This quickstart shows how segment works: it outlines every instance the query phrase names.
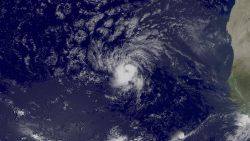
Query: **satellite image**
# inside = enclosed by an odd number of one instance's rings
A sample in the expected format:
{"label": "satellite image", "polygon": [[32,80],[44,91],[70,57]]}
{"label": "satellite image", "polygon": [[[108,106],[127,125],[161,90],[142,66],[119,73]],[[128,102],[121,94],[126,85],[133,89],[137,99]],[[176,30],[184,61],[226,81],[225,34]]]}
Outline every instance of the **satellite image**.
{"label": "satellite image", "polygon": [[250,0],[0,0],[0,141],[250,141],[250,18]]}

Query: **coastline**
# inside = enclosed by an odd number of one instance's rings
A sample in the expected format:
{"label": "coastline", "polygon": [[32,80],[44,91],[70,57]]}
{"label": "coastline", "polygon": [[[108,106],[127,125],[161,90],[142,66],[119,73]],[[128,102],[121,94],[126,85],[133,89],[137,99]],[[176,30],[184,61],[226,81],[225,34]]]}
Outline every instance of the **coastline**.
{"label": "coastline", "polygon": [[244,114],[250,115],[250,11],[250,1],[246,0],[236,0],[231,12],[230,17],[230,18],[227,25],[227,29],[231,37],[232,45],[234,53],[234,58],[232,70],[229,80],[229,84],[231,89],[230,95],[231,99],[239,105],[241,112],[246,113]]}

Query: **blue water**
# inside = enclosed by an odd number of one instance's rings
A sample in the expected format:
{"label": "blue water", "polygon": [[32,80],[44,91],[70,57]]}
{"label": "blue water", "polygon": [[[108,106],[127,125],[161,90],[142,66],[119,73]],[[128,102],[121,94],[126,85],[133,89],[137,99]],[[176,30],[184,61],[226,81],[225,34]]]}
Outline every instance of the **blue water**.
{"label": "blue water", "polygon": [[[3,1],[0,5],[0,81],[0,126],[4,128],[0,129],[0,140],[16,140],[28,135],[23,135],[17,131],[19,124],[30,123],[38,124],[42,129],[59,125],[65,123],[64,128],[71,131],[60,133],[58,129],[52,128],[53,132],[48,137],[67,140],[92,140],[96,134],[101,135],[94,140],[102,140],[112,126],[119,125],[125,134],[133,136],[144,133],[147,139],[162,141],[170,138],[175,131],[181,131],[188,133],[195,129],[211,115],[217,114],[227,114],[229,108],[225,107],[225,112],[221,112],[221,107],[231,105],[227,98],[228,88],[226,81],[230,73],[233,56],[229,35],[225,29],[234,0],[195,0],[175,2],[170,0],[160,0],[153,2],[145,0],[112,0],[107,2],[90,0],[65,2],[61,1],[43,1],[25,0],[23,1]],[[140,97],[140,105],[138,109],[136,91],[128,91],[124,97],[115,101],[109,101],[103,96],[117,92],[109,86],[110,73],[102,70],[96,70],[88,56],[92,46],[99,40],[104,47],[97,50],[103,52],[111,52],[116,48],[120,47],[129,40],[126,30],[122,30],[118,37],[113,40],[109,40],[110,36],[116,33],[118,24],[115,23],[123,18],[125,22],[134,17],[140,17],[148,12],[152,13],[158,9],[162,9],[161,13],[152,16],[139,24],[142,28],[134,29],[138,31],[145,29],[142,25],[150,25],[159,24],[157,31],[167,30],[163,32],[164,40],[164,46],[173,58],[162,56],[162,62],[156,62],[157,66],[147,79],[151,80],[149,86],[153,89],[149,92],[143,92]],[[171,22],[178,24],[188,23],[195,28],[195,23],[205,25],[201,32],[197,31],[198,39],[191,40],[196,32],[192,36],[191,32],[185,32],[178,26],[168,27]],[[61,108],[63,102],[55,105],[54,109],[46,102],[58,97],[75,105],[70,112],[63,113]],[[12,111],[16,107],[31,110],[29,115],[20,120]],[[109,19],[113,19],[114,23],[108,28],[108,36],[97,31]],[[211,135],[201,140],[223,140],[223,135],[226,131],[218,129],[221,135]],[[77,126],[84,126],[77,123],[85,120],[90,133],[83,133]],[[77,91],[85,96],[69,96],[64,92],[69,88]],[[87,35],[81,42],[77,41],[74,36],[81,30]],[[104,14],[101,19],[87,26],[85,24],[98,14]],[[33,111],[28,104],[33,101],[42,107]],[[139,129],[135,131],[127,125],[137,121]],[[62,8],[61,12],[66,17],[60,18],[56,13],[57,7]],[[105,112],[99,115],[94,109],[102,107]],[[49,117],[58,122],[51,123],[42,120]],[[88,90],[96,94],[88,100],[87,95]],[[204,48],[200,55],[196,50],[197,45]],[[100,78],[99,83],[91,82],[89,78]],[[92,114],[79,114],[83,109]],[[13,105],[5,104],[9,100],[13,101]],[[85,73],[83,77],[79,77],[84,69]],[[114,13],[110,14],[113,8],[117,8]],[[201,135],[208,131],[205,128]],[[102,102],[93,103],[97,99]],[[164,10],[168,5],[170,10]],[[39,117],[32,120],[32,116]],[[94,24],[93,30],[89,27]],[[175,66],[170,65],[175,61]],[[201,68],[196,64],[202,64]],[[82,19],[83,25],[79,24]],[[29,94],[25,93],[26,88]],[[63,79],[61,83],[57,81]],[[62,112],[62,116],[57,116]],[[103,130],[99,129],[98,124]],[[151,115],[157,115],[157,118]],[[154,30],[149,28],[146,30]]]}

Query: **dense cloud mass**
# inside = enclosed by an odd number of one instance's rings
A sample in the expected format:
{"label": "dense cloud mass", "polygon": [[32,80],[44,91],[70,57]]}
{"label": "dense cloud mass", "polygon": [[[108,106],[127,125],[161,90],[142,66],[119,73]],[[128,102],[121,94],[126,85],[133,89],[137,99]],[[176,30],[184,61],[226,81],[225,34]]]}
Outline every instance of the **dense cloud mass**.
{"label": "dense cloud mass", "polygon": [[[233,111],[236,109],[228,98],[228,91],[227,80],[230,74],[232,61],[232,50],[230,44],[230,37],[226,30],[226,24],[234,1],[214,0],[85,0],[80,1],[40,0],[26,0],[22,1],[6,1],[1,3],[0,22],[0,107],[6,114],[0,116],[0,126],[5,126],[6,130],[0,129],[0,140],[15,140],[19,139],[41,141],[49,140],[76,141],[80,140],[93,141],[139,141],[192,140],[210,140],[210,134],[203,136],[220,120],[222,125],[237,116]],[[227,128],[217,128],[221,134],[232,134]],[[225,136],[211,135],[216,140],[224,140]]]}

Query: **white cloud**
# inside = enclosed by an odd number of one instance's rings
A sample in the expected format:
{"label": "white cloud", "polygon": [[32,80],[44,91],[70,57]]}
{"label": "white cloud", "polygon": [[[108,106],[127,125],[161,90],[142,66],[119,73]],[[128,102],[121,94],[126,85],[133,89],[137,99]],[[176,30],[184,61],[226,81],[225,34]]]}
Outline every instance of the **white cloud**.
{"label": "white cloud", "polygon": [[134,85],[137,89],[137,90],[141,90],[143,86],[143,78],[138,75],[138,69],[135,65],[131,64],[121,64],[117,66],[114,71],[114,79],[112,83],[114,87],[120,87],[124,89],[122,90],[127,90],[133,86],[130,85]]}
{"label": "white cloud", "polygon": [[227,141],[248,141],[250,138],[250,117],[248,115],[242,114],[238,114],[236,118],[236,123],[234,124],[238,127],[237,128],[234,133],[228,136]]}
{"label": "white cloud", "polygon": [[185,139],[185,135],[184,132],[180,131],[176,132],[171,138],[170,141],[181,141]]}
{"label": "white cloud", "polygon": [[112,137],[107,140],[109,141],[128,141],[128,140],[127,136],[119,136],[117,137]]}

